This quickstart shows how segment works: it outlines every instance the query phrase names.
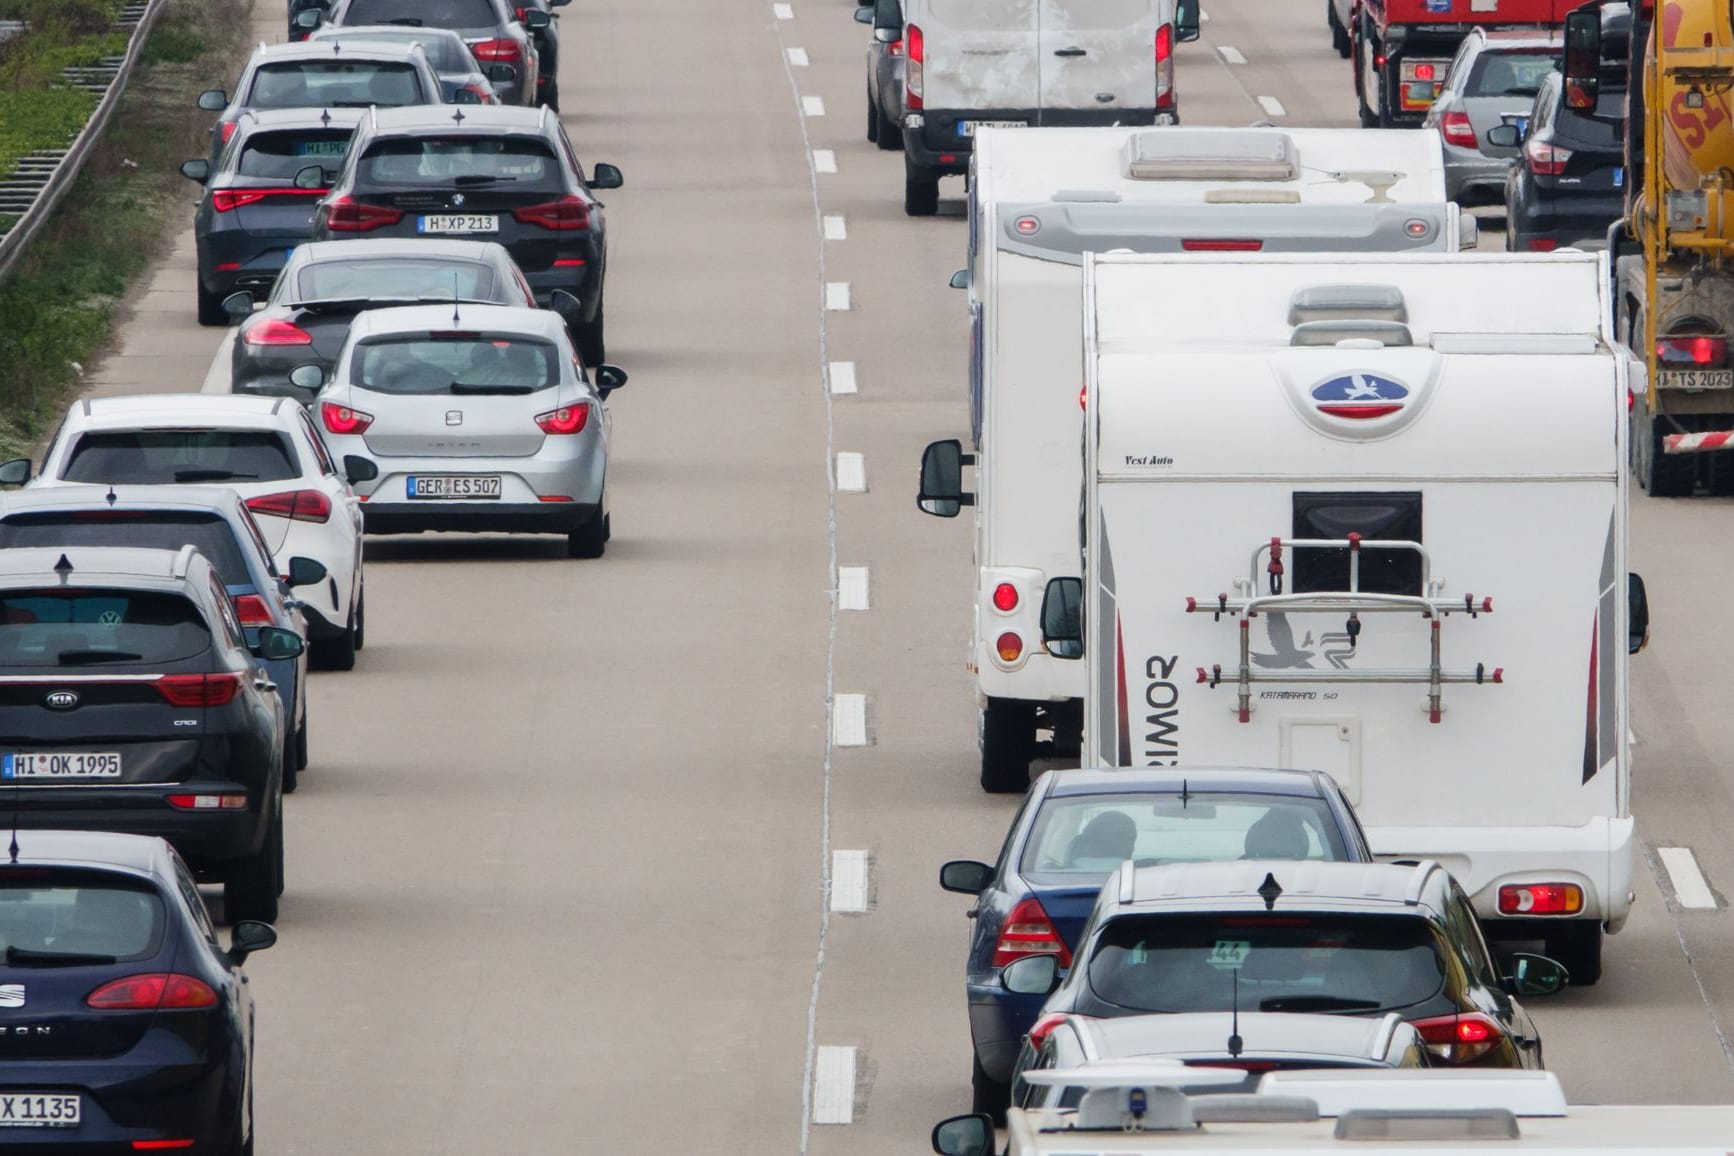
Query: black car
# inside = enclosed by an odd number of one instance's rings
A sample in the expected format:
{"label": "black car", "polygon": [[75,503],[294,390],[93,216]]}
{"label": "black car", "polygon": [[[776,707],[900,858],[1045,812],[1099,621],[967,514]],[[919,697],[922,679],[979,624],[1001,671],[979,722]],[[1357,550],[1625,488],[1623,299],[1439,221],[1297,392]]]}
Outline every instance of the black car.
{"label": "black car", "polygon": [[290,396],[309,403],[316,393],[293,385],[288,376],[296,367],[311,364],[328,371],[342,347],[354,317],[366,308],[459,301],[536,307],[534,291],[502,245],[485,241],[385,239],[311,243],[296,247],[261,310],[252,311],[250,298],[234,300],[238,315],[244,316],[232,346],[231,389],[236,393]]}
{"label": "black car", "polygon": [[211,562],[189,545],[178,551],[108,548],[0,550],[0,791],[18,827],[119,831],[167,838],[204,878],[223,882],[226,911],[232,919],[275,919],[283,883],[282,770],[288,712],[262,661],[293,657],[304,647],[300,636],[278,627],[259,627],[256,647],[249,647],[232,602]]}
{"label": "black car", "polygon": [[[487,106],[461,107],[371,109],[358,125],[340,174],[313,214],[312,240],[331,240],[361,237],[431,237],[497,241],[509,251],[544,307],[556,306],[555,293],[562,290],[578,300],[576,310],[564,310],[582,361],[594,368],[604,361],[604,291],[607,252],[604,209],[594,192],[621,187],[623,175],[613,165],[597,164],[589,181],[559,120],[550,111]],[[325,179],[319,165],[309,165],[296,179],[315,188]]]}
{"label": "black car", "polygon": [[161,839],[93,831],[0,831],[0,942],[4,947],[4,982],[0,984],[0,1025],[5,1063],[0,1068],[0,1146],[47,1152],[182,1150],[238,1156],[253,1151],[252,1082],[254,1003],[240,968],[250,954],[273,946],[277,935],[267,922],[236,921],[228,950],[223,949],[192,877],[171,847]]}
{"label": "black car", "polygon": [[301,12],[296,18],[299,27],[307,33],[325,23],[332,26],[397,25],[448,29],[460,33],[481,66],[505,65],[514,69],[516,76],[496,82],[496,90],[504,104],[530,106],[544,102],[547,88],[541,77],[545,68],[552,77],[552,63],[542,61],[537,34],[550,24],[549,12],[533,5],[519,10],[506,0],[335,0],[328,11],[316,8]]}

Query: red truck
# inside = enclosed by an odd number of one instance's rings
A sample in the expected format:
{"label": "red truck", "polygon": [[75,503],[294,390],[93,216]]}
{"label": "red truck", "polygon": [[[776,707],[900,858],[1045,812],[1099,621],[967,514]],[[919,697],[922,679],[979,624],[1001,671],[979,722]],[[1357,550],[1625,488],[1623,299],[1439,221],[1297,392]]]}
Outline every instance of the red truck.
{"label": "red truck", "polygon": [[1337,9],[1345,0],[1333,0],[1328,14],[1333,25],[1348,23],[1361,123],[1365,127],[1399,127],[1419,125],[1440,90],[1459,46],[1472,27],[1562,27],[1567,13],[1584,0],[1355,0],[1346,23]]}

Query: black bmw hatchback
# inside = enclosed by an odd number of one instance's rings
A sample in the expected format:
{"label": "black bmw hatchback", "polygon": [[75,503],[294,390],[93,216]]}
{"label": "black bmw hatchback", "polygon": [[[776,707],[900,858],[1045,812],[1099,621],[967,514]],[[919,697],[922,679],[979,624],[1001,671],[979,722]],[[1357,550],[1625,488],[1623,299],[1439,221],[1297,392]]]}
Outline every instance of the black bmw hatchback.
{"label": "black bmw hatchback", "polygon": [[253,1151],[251,1102],[253,1002],[240,969],[248,955],[275,943],[275,931],[265,922],[236,923],[228,950],[222,948],[192,878],[174,851],[161,839],[99,832],[0,831],[0,1147],[35,1151],[122,1152],[177,1149],[234,1156]]}

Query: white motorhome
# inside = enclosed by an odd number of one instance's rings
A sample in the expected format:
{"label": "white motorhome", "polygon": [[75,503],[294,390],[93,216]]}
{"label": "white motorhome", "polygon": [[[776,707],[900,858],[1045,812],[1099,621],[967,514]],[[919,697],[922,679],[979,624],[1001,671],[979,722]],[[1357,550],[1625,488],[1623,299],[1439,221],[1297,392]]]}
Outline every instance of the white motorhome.
{"label": "white motorhome", "polygon": [[[1474,222],[1446,200],[1444,168],[1438,134],[1405,131],[1175,127],[1159,129],[984,130],[979,136],[970,200],[968,284],[972,325],[970,387],[975,466],[975,556],[978,566],[969,666],[975,675],[981,710],[981,783],[986,790],[1023,792],[1037,753],[1076,753],[1085,677],[1077,664],[1054,661],[1039,649],[1036,613],[1048,577],[1077,574],[1077,496],[1080,488],[1082,261],[1085,251],[1214,249],[1276,251],[1455,250]],[[962,445],[941,442],[928,450],[950,464],[938,468],[955,482]],[[929,512],[957,513],[956,503],[925,503]],[[1051,746],[1037,746],[1038,730],[1054,735]]]}
{"label": "white motorhome", "polygon": [[1630,355],[1607,335],[1607,279],[1597,255],[1088,256],[1086,264],[1084,579],[1051,582],[1044,614],[1048,651],[1086,655],[1085,766],[1280,765],[1330,772],[1355,805],[1376,854],[1438,860],[1463,884],[1491,937],[1542,940],[1581,985],[1600,977],[1602,929],[1619,930],[1634,896],[1626,661],[1648,632],[1641,580],[1626,573],[1625,416]]}

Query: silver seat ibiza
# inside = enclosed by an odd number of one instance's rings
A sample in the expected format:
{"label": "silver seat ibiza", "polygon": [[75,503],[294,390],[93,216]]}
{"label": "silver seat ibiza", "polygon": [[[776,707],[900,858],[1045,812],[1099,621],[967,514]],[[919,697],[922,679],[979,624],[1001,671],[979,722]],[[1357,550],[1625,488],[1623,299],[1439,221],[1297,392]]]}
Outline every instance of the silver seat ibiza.
{"label": "silver seat ibiza", "polygon": [[362,459],[361,476],[349,465],[369,533],[386,534],[437,531],[565,534],[573,557],[601,557],[610,533],[606,488],[610,424],[605,398],[626,382],[626,373],[611,365],[598,366],[594,384],[582,369],[559,314],[543,310],[458,302],[366,311],[358,316],[329,376],[313,364],[294,369],[290,381],[319,390],[312,407],[333,456]]}

